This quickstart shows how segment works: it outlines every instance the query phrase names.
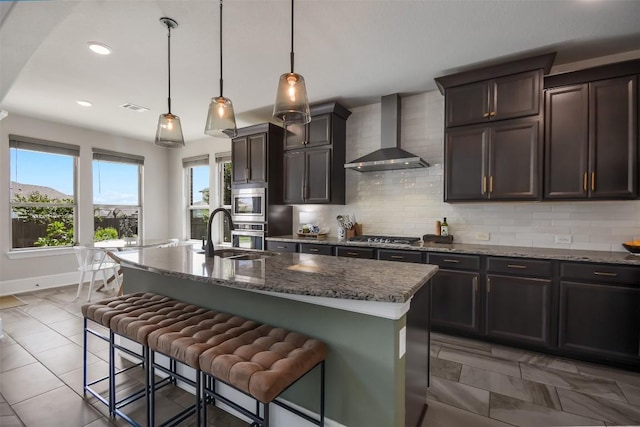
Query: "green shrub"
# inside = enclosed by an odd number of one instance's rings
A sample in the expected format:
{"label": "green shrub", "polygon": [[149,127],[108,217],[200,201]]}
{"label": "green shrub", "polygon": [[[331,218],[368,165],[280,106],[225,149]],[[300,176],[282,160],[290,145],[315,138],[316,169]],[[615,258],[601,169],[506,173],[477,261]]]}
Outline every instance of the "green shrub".
{"label": "green shrub", "polygon": [[106,227],[108,228],[99,228],[95,230],[94,237],[94,241],[100,241],[116,239],[118,238],[118,232],[115,228],[111,227]]}

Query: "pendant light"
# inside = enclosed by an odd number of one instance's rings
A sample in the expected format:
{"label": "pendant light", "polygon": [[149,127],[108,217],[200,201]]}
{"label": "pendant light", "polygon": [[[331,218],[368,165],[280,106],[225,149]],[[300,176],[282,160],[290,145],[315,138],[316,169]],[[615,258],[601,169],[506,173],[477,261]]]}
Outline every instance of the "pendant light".
{"label": "pendant light", "polygon": [[237,134],[237,130],[235,117],[232,103],[230,99],[223,97],[223,81],[222,28],[222,14],[223,2],[220,0],[220,39],[220,78],[219,82],[220,86],[220,96],[212,98],[209,107],[204,133],[211,136],[234,138]]}
{"label": "pendant light", "polygon": [[291,72],[280,75],[276,99],[273,113],[273,117],[282,121],[285,126],[289,124],[304,124],[309,123],[311,119],[304,78],[300,74],[294,73],[294,0],[291,0],[291,50],[290,54]]}
{"label": "pendant light", "polygon": [[157,130],[155,141],[155,145],[167,148],[180,148],[185,146],[179,117],[171,113],[171,98],[170,67],[171,63],[170,56],[170,46],[171,30],[177,27],[178,23],[171,18],[163,17],[159,21],[168,28],[168,113],[160,115]]}

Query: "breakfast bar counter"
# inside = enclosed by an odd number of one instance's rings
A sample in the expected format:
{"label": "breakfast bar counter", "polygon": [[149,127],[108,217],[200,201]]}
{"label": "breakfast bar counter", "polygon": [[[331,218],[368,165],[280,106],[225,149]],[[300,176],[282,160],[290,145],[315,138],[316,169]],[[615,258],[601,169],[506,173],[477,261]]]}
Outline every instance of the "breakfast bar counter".
{"label": "breakfast bar counter", "polygon": [[[326,415],[336,426],[394,426],[417,425],[425,407],[428,376],[429,280],[437,271],[437,266],[342,258],[306,254],[218,249],[215,257],[207,257],[195,246],[182,245],[165,248],[143,248],[114,254],[123,266],[125,292],[152,292],[215,310],[231,313],[261,322],[299,332],[323,341],[330,347],[326,363]],[[283,394],[284,399],[312,413],[318,413],[317,385],[320,375],[308,375]],[[294,419],[292,424],[283,417],[276,419],[275,426],[300,425],[299,419]]]}

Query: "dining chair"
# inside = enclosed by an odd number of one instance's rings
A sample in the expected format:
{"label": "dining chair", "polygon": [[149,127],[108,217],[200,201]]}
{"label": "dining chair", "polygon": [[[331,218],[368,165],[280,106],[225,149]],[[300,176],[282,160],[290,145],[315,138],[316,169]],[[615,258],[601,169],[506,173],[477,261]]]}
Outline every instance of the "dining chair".
{"label": "dining chair", "polygon": [[79,246],[74,246],[74,249],[78,263],[78,271],[80,271],[80,278],[76,298],[79,298],[84,283],[85,273],[91,273],[87,301],[90,301],[96,272],[102,272],[103,282],[105,287],[110,287],[108,284],[108,273],[112,273],[115,278],[115,286],[110,289],[120,289],[118,274],[120,265],[111,258],[107,256],[108,252],[105,248],[94,248]]}

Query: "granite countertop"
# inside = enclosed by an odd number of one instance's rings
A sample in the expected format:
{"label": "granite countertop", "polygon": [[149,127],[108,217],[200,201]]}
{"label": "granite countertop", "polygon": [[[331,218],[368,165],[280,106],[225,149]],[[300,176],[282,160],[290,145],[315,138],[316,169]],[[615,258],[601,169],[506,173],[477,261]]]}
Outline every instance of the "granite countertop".
{"label": "granite countertop", "polygon": [[615,252],[541,248],[491,245],[453,244],[419,243],[413,245],[340,241],[336,238],[329,238],[322,240],[303,237],[290,236],[267,237],[266,240],[271,241],[320,244],[343,246],[353,246],[433,252],[440,252],[466,254],[499,256],[571,261],[618,264],[635,265],[640,266],[640,256],[634,255],[627,252]]}
{"label": "granite countertop", "polygon": [[125,266],[132,266],[164,275],[219,285],[251,290],[352,300],[405,303],[437,272],[438,267],[425,264],[419,264],[347,258],[295,253],[279,253],[263,251],[252,251],[256,256],[269,255],[255,259],[241,259],[214,257],[207,258],[194,244],[161,248],[141,248],[112,254]]}

